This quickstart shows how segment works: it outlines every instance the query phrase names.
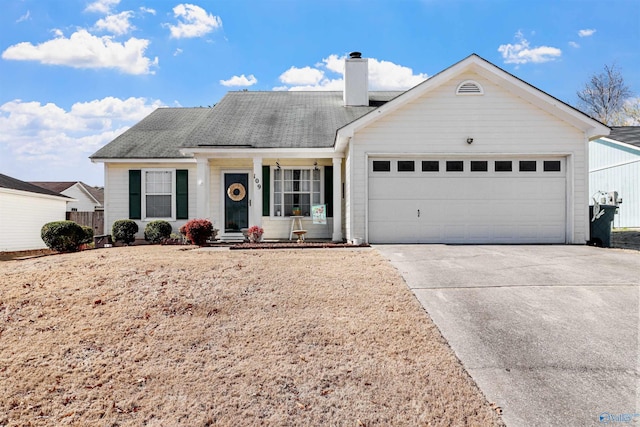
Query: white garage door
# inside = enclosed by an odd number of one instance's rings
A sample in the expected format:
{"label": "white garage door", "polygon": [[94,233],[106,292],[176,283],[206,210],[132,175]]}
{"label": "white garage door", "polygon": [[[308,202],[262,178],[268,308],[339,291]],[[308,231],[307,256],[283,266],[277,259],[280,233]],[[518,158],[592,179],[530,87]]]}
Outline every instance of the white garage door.
{"label": "white garage door", "polygon": [[566,163],[564,158],[518,159],[400,159],[370,158],[369,164],[368,240],[373,243],[565,243],[566,223]]}

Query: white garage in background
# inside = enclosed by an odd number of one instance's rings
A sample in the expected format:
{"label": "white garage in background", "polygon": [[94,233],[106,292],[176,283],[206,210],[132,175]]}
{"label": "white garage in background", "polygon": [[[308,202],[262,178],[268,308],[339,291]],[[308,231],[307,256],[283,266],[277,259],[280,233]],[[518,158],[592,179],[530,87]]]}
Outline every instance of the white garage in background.
{"label": "white garage in background", "polygon": [[0,173],[0,252],[5,252],[42,249],[47,247],[41,239],[41,227],[48,222],[65,220],[67,202],[75,200],[44,188],[4,175]]}
{"label": "white garage in background", "polygon": [[338,132],[336,147],[346,149],[345,176],[346,234],[373,243],[563,243],[584,244],[589,236],[587,151],[589,140],[609,133],[608,127],[475,55],[467,58],[342,128]]}

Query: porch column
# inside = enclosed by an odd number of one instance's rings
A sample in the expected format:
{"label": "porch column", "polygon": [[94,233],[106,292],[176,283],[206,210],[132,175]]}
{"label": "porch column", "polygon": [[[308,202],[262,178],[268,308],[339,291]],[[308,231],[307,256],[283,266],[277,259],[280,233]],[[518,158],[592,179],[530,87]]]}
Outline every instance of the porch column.
{"label": "porch column", "polygon": [[210,219],[210,173],[209,158],[197,158],[196,203],[196,217]]}
{"label": "porch column", "polygon": [[342,226],[342,173],[341,169],[342,163],[342,158],[333,158],[333,230],[332,241],[343,241]]}
{"label": "porch column", "polygon": [[254,225],[258,226],[262,226],[263,198],[262,168],[262,157],[255,157],[253,161],[252,193],[251,200],[251,222],[250,226]]}

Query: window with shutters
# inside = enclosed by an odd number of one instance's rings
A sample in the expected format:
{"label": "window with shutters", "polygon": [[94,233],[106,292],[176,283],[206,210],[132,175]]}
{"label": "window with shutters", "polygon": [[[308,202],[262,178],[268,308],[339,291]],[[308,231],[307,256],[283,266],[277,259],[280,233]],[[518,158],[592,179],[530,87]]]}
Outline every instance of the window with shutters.
{"label": "window with shutters", "polygon": [[143,196],[142,198],[144,215],[145,219],[175,219],[175,190],[174,170],[145,170],[143,174],[142,181]]}
{"label": "window with shutters", "polygon": [[301,216],[310,216],[311,212],[311,206],[323,203],[323,195],[321,185],[322,181],[321,170],[317,168],[296,169],[282,168],[273,170],[273,198],[274,214],[277,216],[289,216],[293,215],[294,208],[299,208]]}

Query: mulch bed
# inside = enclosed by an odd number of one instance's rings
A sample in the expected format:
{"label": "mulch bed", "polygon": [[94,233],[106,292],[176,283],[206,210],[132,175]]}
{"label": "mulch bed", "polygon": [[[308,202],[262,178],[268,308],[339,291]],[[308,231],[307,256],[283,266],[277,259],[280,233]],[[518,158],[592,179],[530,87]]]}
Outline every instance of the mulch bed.
{"label": "mulch bed", "polygon": [[371,247],[367,244],[355,245],[347,243],[317,242],[305,242],[301,243],[293,242],[263,242],[259,243],[242,243],[234,244],[229,247],[230,250],[242,250],[265,249],[295,249],[318,248],[354,248]]}

